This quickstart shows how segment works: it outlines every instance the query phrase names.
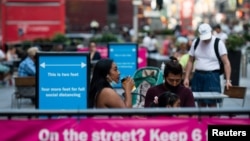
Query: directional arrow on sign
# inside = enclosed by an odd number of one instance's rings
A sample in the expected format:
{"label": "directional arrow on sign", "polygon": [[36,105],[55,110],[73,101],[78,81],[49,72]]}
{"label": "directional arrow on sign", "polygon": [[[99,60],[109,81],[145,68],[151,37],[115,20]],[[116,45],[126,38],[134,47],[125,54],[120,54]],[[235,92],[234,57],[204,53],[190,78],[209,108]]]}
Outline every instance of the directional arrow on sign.
{"label": "directional arrow on sign", "polygon": [[79,67],[80,66],[82,68],[86,67],[86,64],[82,62],[83,63],[77,64],[47,64],[44,62],[39,65],[43,68],[50,67],[67,67],[65,66]]}
{"label": "directional arrow on sign", "polygon": [[139,57],[138,58],[138,62],[139,64],[143,62],[143,59]]}

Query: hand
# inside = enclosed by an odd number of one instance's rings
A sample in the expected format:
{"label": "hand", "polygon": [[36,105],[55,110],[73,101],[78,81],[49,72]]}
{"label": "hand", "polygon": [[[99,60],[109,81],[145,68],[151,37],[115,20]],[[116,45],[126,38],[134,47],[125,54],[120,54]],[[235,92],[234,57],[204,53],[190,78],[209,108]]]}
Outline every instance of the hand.
{"label": "hand", "polygon": [[126,79],[122,84],[122,86],[125,92],[127,91],[131,92],[135,84],[134,85],[134,81],[131,77],[127,77]]}
{"label": "hand", "polygon": [[183,84],[185,87],[189,88],[189,80],[188,79],[184,79]]}
{"label": "hand", "polygon": [[226,80],[225,85],[225,86],[228,91],[230,86],[231,87],[232,86],[231,81],[232,80]]}

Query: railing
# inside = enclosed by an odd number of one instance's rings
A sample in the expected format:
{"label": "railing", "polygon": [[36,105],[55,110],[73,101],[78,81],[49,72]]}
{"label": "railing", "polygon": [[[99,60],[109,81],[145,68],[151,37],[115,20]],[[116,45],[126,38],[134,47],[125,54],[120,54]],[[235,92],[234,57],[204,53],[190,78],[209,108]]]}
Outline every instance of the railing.
{"label": "railing", "polygon": [[34,109],[30,110],[21,109],[15,110],[0,110],[0,117],[7,117],[8,119],[19,117],[19,116],[24,117],[30,118],[40,116],[46,116],[50,118],[50,117],[57,116],[65,116],[69,117],[74,116],[94,116],[98,115],[113,116],[126,116],[143,115],[147,116],[162,115],[185,115],[194,116],[192,115],[199,116],[215,116],[213,115],[220,116],[226,116],[231,117],[233,116],[244,115],[249,118],[250,118],[250,107],[242,108],[234,108],[230,107],[228,108],[154,108],[132,109],[98,109],[76,110],[38,110]]}

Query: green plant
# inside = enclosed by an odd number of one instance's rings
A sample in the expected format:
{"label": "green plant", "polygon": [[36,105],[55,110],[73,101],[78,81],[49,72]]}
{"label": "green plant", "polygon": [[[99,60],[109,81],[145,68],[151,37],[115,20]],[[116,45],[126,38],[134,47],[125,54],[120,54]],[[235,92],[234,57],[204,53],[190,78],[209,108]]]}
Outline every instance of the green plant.
{"label": "green plant", "polygon": [[114,42],[118,42],[118,38],[113,34],[109,33],[105,33],[100,37],[96,37],[91,39],[91,41],[93,41],[97,43],[103,43]]}
{"label": "green plant", "polygon": [[69,39],[63,34],[59,33],[57,33],[51,38],[53,39],[51,39],[53,43],[58,43],[63,44],[67,43]]}
{"label": "green plant", "polygon": [[163,29],[165,30],[161,30],[160,33],[160,34],[165,35],[173,35],[174,34],[174,30],[170,29]]}
{"label": "green plant", "polygon": [[48,38],[37,38],[33,40],[33,43],[36,44],[42,44],[47,43],[52,41]]}
{"label": "green plant", "polygon": [[243,36],[246,41],[250,41],[250,33],[247,32],[243,34]]}
{"label": "green plant", "polygon": [[32,41],[26,40],[21,43],[21,48],[26,51],[29,47],[33,46],[33,45]]}
{"label": "green plant", "polygon": [[226,41],[226,46],[228,50],[233,51],[239,50],[245,43],[245,38],[244,40],[243,36],[236,34],[232,34],[230,35],[229,35],[227,40]]}

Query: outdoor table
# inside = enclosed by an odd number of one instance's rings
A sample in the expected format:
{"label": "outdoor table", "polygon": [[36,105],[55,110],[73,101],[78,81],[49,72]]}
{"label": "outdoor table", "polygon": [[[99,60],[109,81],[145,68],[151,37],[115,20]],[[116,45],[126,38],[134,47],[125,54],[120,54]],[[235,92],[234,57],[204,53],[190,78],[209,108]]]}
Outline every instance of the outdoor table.
{"label": "outdoor table", "polygon": [[207,99],[213,100],[217,99],[221,99],[218,101],[217,102],[217,107],[222,107],[222,103],[224,98],[228,98],[228,96],[222,93],[216,92],[193,92],[193,95],[196,102],[196,106],[198,107],[198,103],[197,102],[198,100]]}

